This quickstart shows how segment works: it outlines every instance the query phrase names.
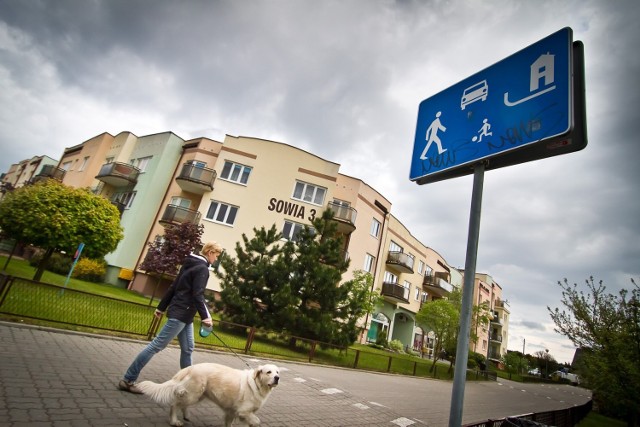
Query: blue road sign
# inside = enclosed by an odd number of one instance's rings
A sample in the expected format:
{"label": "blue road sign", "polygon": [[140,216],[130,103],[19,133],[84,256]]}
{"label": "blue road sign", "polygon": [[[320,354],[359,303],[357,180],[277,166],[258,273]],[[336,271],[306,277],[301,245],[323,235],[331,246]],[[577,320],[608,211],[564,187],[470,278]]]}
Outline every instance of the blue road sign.
{"label": "blue road sign", "polygon": [[[525,148],[565,136],[571,132],[573,124],[572,109],[572,29],[565,28],[481,71],[420,103],[410,171],[410,179],[419,183],[431,182],[473,172],[472,165],[478,161],[500,157],[500,167],[525,161],[515,155],[526,152]],[[532,156],[531,161],[545,156]]]}

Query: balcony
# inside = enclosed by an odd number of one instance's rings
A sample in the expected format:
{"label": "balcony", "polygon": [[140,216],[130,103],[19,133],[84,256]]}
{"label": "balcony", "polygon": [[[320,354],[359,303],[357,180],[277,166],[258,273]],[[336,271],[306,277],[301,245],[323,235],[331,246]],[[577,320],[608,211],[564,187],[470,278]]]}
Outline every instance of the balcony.
{"label": "balcony", "polygon": [[182,167],[180,174],[176,178],[177,184],[186,192],[201,195],[214,189],[213,184],[217,176],[217,174],[215,170],[198,166],[194,164],[185,163]]}
{"label": "balcony", "polygon": [[103,165],[95,178],[99,180],[115,187],[124,187],[132,184],[136,185],[140,170],[132,165],[116,162],[112,162]]}
{"label": "balcony", "polygon": [[491,342],[501,343],[502,341],[502,336],[497,334],[491,334],[490,338],[489,338]]}
{"label": "balcony", "polygon": [[62,182],[66,173],[65,170],[52,165],[44,165],[38,174],[31,179],[31,183],[35,183],[41,180],[46,179],[53,179]]}
{"label": "balcony", "polygon": [[357,212],[354,208],[340,204],[336,203],[332,201],[328,203],[328,208],[332,210],[333,214],[333,220],[337,223],[338,227],[338,232],[344,234],[350,234],[356,229],[355,222],[357,216]]}
{"label": "balcony", "polygon": [[502,323],[499,312],[493,311],[492,312],[493,317],[490,319],[490,323],[496,326],[502,326]]}
{"label": "balcony", "polygon": [[386,298],[394,302],[407,303],[409,302],[409,289],[402,286],[396,283],[388,282],[383,282],[382,286],[381,295]]}
{"label": "balcony", "polygon": [[386,262],[387,265],[392,267],[403,273],[413,273],[414,258],[403,252],[389,251]]}
{"label": "balcony", "polygon": [[453,286],[449,283],[437,273],[434,274],[426,275],[423,281],[423,290],[431,295],[435,297],[442,298],[450,294],[453,290]]}
{"label": "balcony", "polygon": [[169,204],[166,208],[159,222],[164,225],[177,225],[185,223],[189,223],[198,224],[200,220],[200,213],[196,210],[185,208],[175,205]]}

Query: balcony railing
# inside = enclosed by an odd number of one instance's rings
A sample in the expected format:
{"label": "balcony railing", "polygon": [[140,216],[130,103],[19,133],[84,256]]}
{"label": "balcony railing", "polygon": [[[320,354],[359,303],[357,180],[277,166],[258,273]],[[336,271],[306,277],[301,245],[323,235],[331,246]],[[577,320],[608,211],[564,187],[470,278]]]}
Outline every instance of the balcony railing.
{"label": "balcony railing", "polygon": [[409,303],[409,288],[406,288],[396,283],[388,282],[383,282],[382,286],[381,295],[386,298],[390,299],[396,302]]}
{"label": "balcony railing", "polygon": [[393,267],[402,272],[407,273],[413,273],[414,258],[405,253],[401,252],[393,251],[389,251],[387,257],[386,264]]}
{"label": "balcony railing", "polygon": [[345,234],[350,234],[356,229],[355,222],[357,216],[357,212],[353,207],[347,206],[332,201],[328,203],[328,208],[331,209],[334,215],[333,220],[337,222],[338,226],[338,232]]}
{"label": "balcony railing", "polygon": [[62,182],[66,173],[65,170],[52,165],[44,165],[38,174],[31,179],[31,183],[34,183],[44,179],[54,179],[58,181]]}
{"label": "balcony railing", "polygon": [[214,189],[213,184],[217,176],[217,174],[215,170],[198,166],[194,164],[187,163],[182,166],[180,174],[176,177],[176,181],[178,184],[184,191],[201,195]]}
{"label": "balcony railing", "polygon": [[132,165],[118,162],[112,162],[103,165],[95,178],[115,187],[123,187],[132,184],[136,184],[140,171],[140,170]]}
{"label": "balcony railing", "polygon": [[166,208],[159,222],[164,225],[171,224],[175,225],[179,224],[188,223],[198,224],[200,220],[200,213],[196,210],[189,209],[174,205],[169,204]]}
{"label": "balcony railing", "polygon": [[429,274],[424,277],[423,284],[423,290],[428,293],[434,296],[441,298],[450,294],[453,290],[453,286],[445,280],[438,276],[433,274]]}
{"label": "balcony railing", "polygon": [[501,343],[502,341],[502,337],[501,335],[493,334],[490,337],[490,341],[498,342]]}

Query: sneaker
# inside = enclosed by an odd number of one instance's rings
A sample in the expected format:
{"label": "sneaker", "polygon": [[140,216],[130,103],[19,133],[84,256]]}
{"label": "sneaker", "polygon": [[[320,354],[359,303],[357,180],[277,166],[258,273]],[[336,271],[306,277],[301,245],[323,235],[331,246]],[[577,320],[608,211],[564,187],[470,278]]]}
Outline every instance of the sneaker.
{"label": "sneaker", "polygon": [[134,382],[129,382],[123,379],[119,381],[118,385],[118,389],[123,391],[127,391],[131,393],[138,394],[142,394],[142,391],[136,386]]}

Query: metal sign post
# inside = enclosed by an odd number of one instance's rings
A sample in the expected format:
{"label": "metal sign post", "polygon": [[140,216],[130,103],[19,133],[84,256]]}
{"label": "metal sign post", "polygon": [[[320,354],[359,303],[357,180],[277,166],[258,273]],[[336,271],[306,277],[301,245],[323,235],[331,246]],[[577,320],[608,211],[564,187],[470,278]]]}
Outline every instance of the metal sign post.
{"label": "metal sign post", "polygon": [[463,287],[460,327],[457,345],[455,371],[450,412],[449,427],[461,427],[474,291],[484,172],[490,170],[582,150],[587,144],[584,69],[584,48],[580,41],[573,42],[573,32],[568,26],[420,103],[409,179],[420,185],[463,176],[473,172],[474,176]]}
{"label": "metal sign post", "polygon": [[449,427],[460,427],[462,419],[467,364],[473,300],[473,295],[480,225],[482,198],[485,164],[482,162],[475,165],[470,214],[464,278],[460,325],[457,344],[451,405],[450,410]]}

